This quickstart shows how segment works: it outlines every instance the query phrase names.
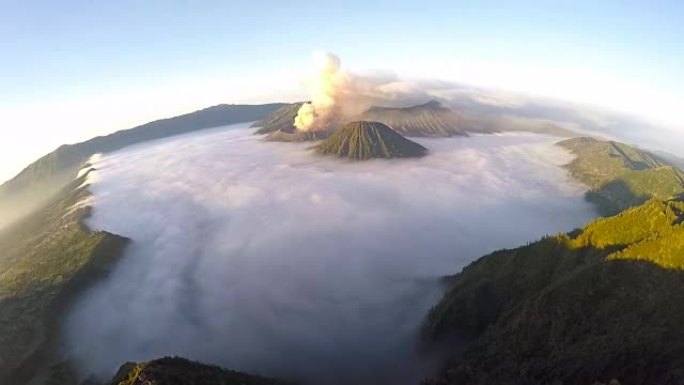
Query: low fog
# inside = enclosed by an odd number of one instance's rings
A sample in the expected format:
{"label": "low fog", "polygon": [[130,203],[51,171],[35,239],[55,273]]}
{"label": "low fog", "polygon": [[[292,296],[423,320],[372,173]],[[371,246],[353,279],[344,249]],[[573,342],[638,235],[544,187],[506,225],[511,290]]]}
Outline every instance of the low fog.
{"label": "low fog", "polygon": [[572,183],[560,166],[571,159],[550,137],[520,134],[418,140],[431,151],[429,156],[418,160],[381,160],[355,163],[314,155],[305,144],[265,142],[251,134],[244,124],[137,146],[103,157],[95,165],[91,189],[94,194],[94,214],[88,226],[131,237],[134,241],[112,274],[83,295],[69,315],[64,329],[66,352],[75,359],[84,375],[110,376],[123,362],[178,355],[245,371],[324,384],[376,383],[415,384],[432,369],[428,359],[420,359],[415,347],[417,332],[428,310],[441,296],[439,277],[457,272],[467,263],[492,250],[520,245],[549,233],[571,230],[595,216],[590,206],[582,200],[582,187]]}

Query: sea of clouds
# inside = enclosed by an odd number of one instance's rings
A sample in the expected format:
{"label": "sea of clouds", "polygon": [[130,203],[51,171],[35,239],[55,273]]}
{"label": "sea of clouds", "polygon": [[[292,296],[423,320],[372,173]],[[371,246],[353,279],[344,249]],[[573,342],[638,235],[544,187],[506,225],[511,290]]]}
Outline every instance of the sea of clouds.
{"label": "sea of clouds", "polygon": [[376,383],[415,384],[433,369],[432,362],[416,350],[417,333],[429,309],[441,298],[440,277],[455,273],[477,257],[500,248],[518,246],[547,234],[571,230],[596,215],[582,197],[582,187],[570,181],[561,166],[572,158],[554,144],[556,138],[527,134],[517,134],[417,140],[430,149],[430,156],[420,159],[355,162],[317,156],[304,144],[264,142],[242,124],[132,147],[98,159],[92,181],[94,211],[88,226],[130,237],[133,242],[111,275],[85,293],[67,317],[64,330],[66,352],[75,359],[83,373],[109,376],[124,362],[178,355],[245,371],[324,384]]}

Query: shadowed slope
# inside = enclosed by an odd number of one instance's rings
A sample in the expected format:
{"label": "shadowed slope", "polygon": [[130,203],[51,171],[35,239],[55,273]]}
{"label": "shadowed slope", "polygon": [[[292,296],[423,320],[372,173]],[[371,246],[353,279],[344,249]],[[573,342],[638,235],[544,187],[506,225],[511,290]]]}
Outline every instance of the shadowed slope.
{"label": "shadowed slope", "polygon": [[328,139],[314,148],[318,153],[326,155],[334,155],[359,160],[379,158],[418,157],[427,154],[426,148],[403,137],[382,123],[374,122],[359,121],[349,123],[337,131]]}
{"label": "shadowed slope", "polygon": [[684,269],[684,202],[652,200],[614,217],[600,219],[573,234],[553,236],[520,248],[498,251],[477,260],[451,279],[449,291],[429,315],[428,330],[431,337],[441,340],[452,334],[475,339],[462,355],[457,355],[439,379],[427,383],[436,384],[531,384],[607,382],[615,377],[623,384],[674,384],[684,382],[684,373],[680,369],[684,363]]}

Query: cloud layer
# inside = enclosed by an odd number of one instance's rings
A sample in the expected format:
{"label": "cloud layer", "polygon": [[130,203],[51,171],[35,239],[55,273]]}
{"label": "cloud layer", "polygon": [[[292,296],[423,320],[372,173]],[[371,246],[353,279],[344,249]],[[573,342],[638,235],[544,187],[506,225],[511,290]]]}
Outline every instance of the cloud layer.
{"label": "cloud layer", "polygon": [[123,362],[176,354],[241,370],[326,384],[416,383],[431,370],[430,361],[419,358],[414,347],[416,333],[427,312],[441,295],[437,277],[454,273],[474,258],[499,248],[516,246],[549,233],[573,229],[594,215],[582,198],[581,188],[569,182],[559,165],[570,160],[569,155],[553,145],[553,138],[530,135],[506,135],[420,140],[432,153],[423,159],[354,163],[313,155],[306,145],[262,142],[241,125],[185,136],[136,147],[101,158],[93,184],[94,214],[88,225],[131,237],[134,241],[112,275],[85,294],[68,317],[65,327],[66,348],[86,374],[110,375]]}

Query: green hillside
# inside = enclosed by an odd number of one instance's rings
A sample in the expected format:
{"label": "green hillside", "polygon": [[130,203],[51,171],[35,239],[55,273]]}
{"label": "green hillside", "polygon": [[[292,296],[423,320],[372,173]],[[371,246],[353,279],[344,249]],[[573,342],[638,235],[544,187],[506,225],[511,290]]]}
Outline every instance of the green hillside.
{"label": "green hillside", "polygon": [[119,131],[110,135],[98,137],[73,145],[64,145],[30,165],[15,177],[0,186],[0,229],[20,217],[43,204],[76,177],[76,173],[87,159],[95,153],[106,153],[118,150],[130,145],[218,126],[252,121],[263,118],[284,105],[276,103],[261,105],[219,105],[176,117],[154,121],[131,129]]}
{"label": "green hillside", "polygon": [[320,144],[314,147],[317,152],[324,155],[333,155],[359,160],[378,158],[418,157],[427,154],[427,149],[422,146],[403,137],[383,123],[361,121],[348,123],[337,131],[329,138]]}
{"label": "green hillside", "polygon": [[89,214],[89,208],[77,204],[90,196],[85,187],[79,187],[83,181],[83,177],[71,184],[41,209],[4,230],[0,235],[0,384],[24,384],[35,376],[44,376],[47,367],[55,363],[54,348],[60,316],[78,291],[94,279],[104,274],[117,259],[127,243],[127,239],[105,232],[91,232],[81,223]]}
{"label": "green hillside", "polygon": [[571,151],[577,157],[566,166],[573,177],[589,186],[590,190],[587,194],[587,199],[597,204],[602,214],[607,215],[612,215],[632,206],[640,204],[652,197],[663,199],[679,196],[684,192],[684,173],[679,169],[659,157],[647,152],[639,150],[619,142],[598,140],[593,138],[577,138],[558,142],[559,145]]}
{"label": "green hillside", "polygon": [[128,363],[123,365],[111,381],[111,385],[233,385],[283,385],[287,383],[280,381],[223,369],[219,367],[199,363],[176,357],[168,357],[144,363]]}
{"label": "green hillside", "polygon": [[[589,384],[617,379],[623,384],[674,384],[684,382],[684,328],[684,223],[684,203],[680,201],[663,201],[653,199],[613,217],[600,219],[573,233],[549,237],[520,248],[499,251],[483,257],[449,280],[449,288],[443,299],[430,313],[427,328],[429,334],[435,341],[453,341],[454,358],[438,378],[427,383],[434,384]],[[455,353],[465,346],[465,353]]]}

